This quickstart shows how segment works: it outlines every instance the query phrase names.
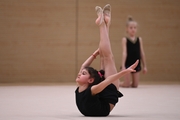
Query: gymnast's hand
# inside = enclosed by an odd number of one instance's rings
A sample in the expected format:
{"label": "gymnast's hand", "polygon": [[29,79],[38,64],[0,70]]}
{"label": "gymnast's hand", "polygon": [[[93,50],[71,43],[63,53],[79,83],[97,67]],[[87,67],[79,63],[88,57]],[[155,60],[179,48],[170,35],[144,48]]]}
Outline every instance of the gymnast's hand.
{"label": "gymnast's hand", "polygon": [[147,72],[147,68],[145,66],[143,69],[143,74],[146,74]]}
{"label": "gymnast's hand", "polygon": [[93,54],[94,57],[95,55],[95,57],[99,55],[99,47]]}
{"label": "gymnast's hand", "polygon": [[136,72],[136,70],[134,70],[137,66],[139,62],[139,60],[137,60],[134,64],[127,68],[128,71],[131,72]]}

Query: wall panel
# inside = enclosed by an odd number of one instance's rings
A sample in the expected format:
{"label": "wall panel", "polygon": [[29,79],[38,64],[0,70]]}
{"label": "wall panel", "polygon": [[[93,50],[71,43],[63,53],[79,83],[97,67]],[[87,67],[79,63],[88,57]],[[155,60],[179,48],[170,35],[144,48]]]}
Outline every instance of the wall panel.
{"label": "wall panel", "polygon": [[56,0],[45,0],[41,1],[31,0],[25,0],[27,1],[19,0],[16,1],[12,0],[1,0],[0,3],[1,8],[0,15],[0,57],[0,81],[3,82],[60,82],[71,81],[74,79],[75,71],[75,24],[76,17],[75,0],[68,0],[64,1]]}
{"label": "wall panel", "polygon": [[[95,49],[97,49],[99,41],[99,30],[95,23],[97,16],[94,9],[96,5],[103,6],[108,3],[110,3],[112,7],[112,22],[110,30],[110,36],[112,48],[115,58],[117,70],[121,65],[121,57],[122,53],[121,42],[122,37],[126,36],[125,27],[125,23],[128,15],[133,16],[138,23],[138,36],[142,37],[147,60],[148,74],[146,75],[141,75],[141,81],[150,81],[154,82],[159,81],[176,81],[180,82],[180,59],[179,52],[180,44],[179,40],[180,36],[180,4],[179,0],[170,0],[172,1],[164,0],[151,0],[147,1],[141,0],[75,0],[45,0],[41,1],[33,0],[1,0],[0,5],[0,82],[73,82],[80,66],[89,55],[91,55]],[[93,67],[99,68],[99,61],[98,57],[92,65]]]}

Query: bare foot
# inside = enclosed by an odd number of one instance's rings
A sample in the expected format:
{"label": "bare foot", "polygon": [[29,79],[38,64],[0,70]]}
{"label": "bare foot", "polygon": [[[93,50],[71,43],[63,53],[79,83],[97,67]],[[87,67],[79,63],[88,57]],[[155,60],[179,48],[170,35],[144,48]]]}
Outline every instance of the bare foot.
{"label": "bare foot", "polygon": [[119,87],[128,88],[132,86],[129,84],[120,83],[119,86]]}

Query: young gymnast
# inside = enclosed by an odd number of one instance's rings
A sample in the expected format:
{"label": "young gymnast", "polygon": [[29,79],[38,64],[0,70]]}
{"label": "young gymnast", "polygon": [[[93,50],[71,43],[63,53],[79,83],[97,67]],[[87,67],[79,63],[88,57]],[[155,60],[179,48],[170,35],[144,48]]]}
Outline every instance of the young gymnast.
{"label": "young gymnast", "polygon": [[[122,38],[122,47],[123,51],[122,60],[122,70],[126,69],[127,68],[132,64],[138,59],[139,59],[139,63],[135,69],[137,71],[133,73],[129,73],[124,76],[124,80],[123,83],[120,84],[121,87],[138,87],[139,81],[139,77],[140,73],[139,73],[141,69],[141,62],[142,60],[143,68],[143,73],[146,73],[147,71],[146,63],[145,58],[145,54],[143,48],[142,38],[140,37],[136,37],[137,27],[137,22],[130,17],[129,17],[127,22],[126,25],[127,33],[127,37]],[[132,82],[130,79],[132,74]]]}
{"label": "young gymnast", "polygon": [[[131,66],[128,68],[118,73],[117,72],[114,61],[109,38],[109,29],[111,17],[111,8],[109,4],[102,9],[101,7],[97,6],[96,5],[96,10],[98,17],[96,20],[96,24],[99,26],[100,32],[100,39],[99,48],[83,63],[77,76],[76,81],[78,85],[77,89],[75,90],[76,98],[76,104],[80,112],[85,116],[108,116],[111,111],[114,107],[118,101],[118,97],[122,97],[123,95],[118,91],[119,87],[119,78],[126,74],[131,72],[135,72],[134,68],[138,65],[138,60]],[[98,71],[91,67],[89,67],[93,61],[98,55],[100,55],[101,63],[101,69],[103,70]]]}

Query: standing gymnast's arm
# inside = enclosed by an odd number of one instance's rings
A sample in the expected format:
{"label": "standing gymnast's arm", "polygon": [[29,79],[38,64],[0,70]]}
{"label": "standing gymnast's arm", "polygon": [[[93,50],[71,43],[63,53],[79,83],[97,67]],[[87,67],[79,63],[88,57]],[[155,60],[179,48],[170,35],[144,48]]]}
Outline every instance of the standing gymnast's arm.
{"label": "standing gymnast's arm", "polygon": [[138,64],[139,60],[138,59],[135,63],[128,68],[124,70],[122,70],[122,71],[108,77],[106,79],[100,83],[91,87],[92,96],[93,95],[100,93],[103,89],[104,89],[110,84],[114,81],[118,79],[126,74],[131,72],[135,72],[135,70],[134,70]]}
{"label": "standing gymnast's arm", "polygon": [[125,68],[125,63],[127,55],[126,41],[126,40],[125,36],[122,40],[122,52],[123,50],[122,55],[122,69],[123,71],[126,67]]}
{"label": "standing gymnast's arm", "polygon": [[140,41],[140,49],[141,57],[143,68],[143,72],[144,74],[147,73],[147,69],[146,62],[145,53],[143,48],[143,44],[141,36],[139,39]]}

